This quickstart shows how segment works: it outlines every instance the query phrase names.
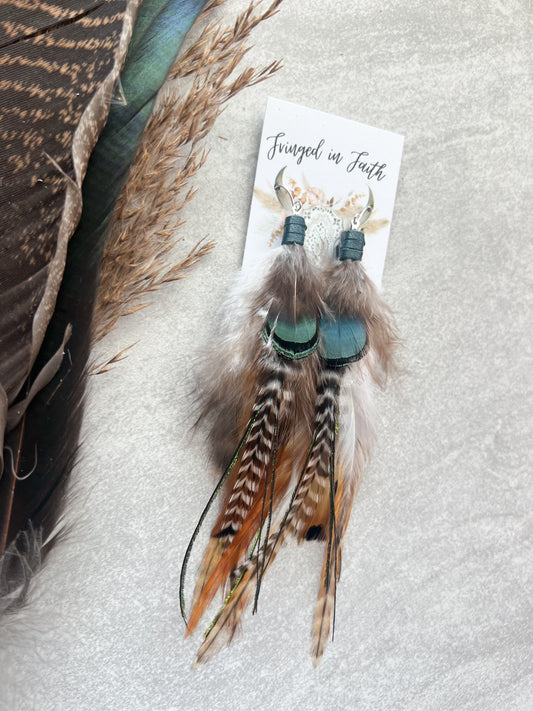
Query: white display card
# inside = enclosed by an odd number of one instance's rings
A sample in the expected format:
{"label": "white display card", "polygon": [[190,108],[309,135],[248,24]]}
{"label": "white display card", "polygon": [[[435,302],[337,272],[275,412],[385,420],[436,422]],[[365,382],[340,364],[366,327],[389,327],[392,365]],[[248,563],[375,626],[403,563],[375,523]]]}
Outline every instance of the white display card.
{"label": "white display card", "polygon": [[370,187],[374,197],[375,209],[364,226],[366,244],[363,259],[367,272],[379,287],[381,283],[398,179],[404,138],[397,134],[285,101],[268,98],[260,146],[243,262],[244,270],[268,250],[280,244],[285,214],[279,203],[274,190],[275,175],[285,166],[284,186],[303,203],[301,213],[307,224],[305,247],[313,258],[325,250],[335,248],[341,229],[349,229],[351,218],[367,204]]}

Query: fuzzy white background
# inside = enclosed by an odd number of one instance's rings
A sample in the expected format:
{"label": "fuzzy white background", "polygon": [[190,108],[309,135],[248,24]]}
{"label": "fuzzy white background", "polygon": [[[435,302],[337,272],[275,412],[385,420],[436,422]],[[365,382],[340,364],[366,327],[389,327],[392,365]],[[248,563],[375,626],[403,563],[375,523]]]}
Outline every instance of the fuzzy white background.
{"label": "fuzzy white background", "polygon": [[[68,509],[73,532],[52,554],[25,613],[4,623],[0,665],[0,708],[11,711],[205,711],[333,709],[364,711],[525,711],[533,708],[532,319],[532,9],[529,0],[354,2],[285,0],[278,15],[256,29],[250,60],[255,66],[283,57],[285,66],[272,80],[245,91],[231,101],[209,137],[210,157],[195,183],[199,193],[187,208],[176,258],[206,234],[219,244],[188,278],[156,294],[150,308],[129,318],[98,349],[103,358],[138,340],[129,357],[110,374],[91,378],[84,426],[82,460],[73,477],[75,496]],[[264,581],[258,615],[246,615],[243,637],[204,668],[190,669],[201,635],[184,641],[178,602],[179,569],[188,539],[214,483],[202,437],[190,438],[192,370],[198,350],[208,344],[213,315],[236,273],[242,256],[262,120],[267,94],[404,134],[405,148],[383,286],[406,340],[403,356],[407,374],[380,401],[379,442],[355,504],[345,546],[343,573],[338,593],[336,635],[316,671],[309,657],[310,626],[322,555],[319,544],[286,547]],[[230,23],[246,2],[230,0],[216,14]]]}

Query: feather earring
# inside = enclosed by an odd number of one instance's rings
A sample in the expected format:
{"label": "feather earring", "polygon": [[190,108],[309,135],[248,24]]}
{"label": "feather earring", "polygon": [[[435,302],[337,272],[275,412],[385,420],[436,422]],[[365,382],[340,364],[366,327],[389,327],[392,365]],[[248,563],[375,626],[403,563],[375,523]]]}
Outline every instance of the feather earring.
{"label": "feather earring", "polygon": [[383,388],[394,365],[394,354],[401,341],[392,315],[361,263],[365,241],[362,227],[374,209],[373,193],[370,189],[367,206],[353,218],[350,230],[342,232],[337,257],[325,270],[325,299],[328,309],[320,324],[320,351],[322,368],[318,379],[315,434],[311,455],[297,500],[302,502],[295,515],[294,532],[300,539],[327,538],[319,592],[313,620],[311,649],[314,663],[318,663],[323,655],[334,617],[336,586],[340,576],[342,548],[355,494],[360,484],[363,468],[369,457],[375,437],[375,422],[373,402],[373,390],[376,384]]}
{"label": "feather earring", "polygon": [[390,310],[382,300],[361,263],[364,244],[363,224],[374,209],[371,191],[367,206],[353,218],[352,229],[342,233],[337,258],[324,269],[324,299],[328,309],[320,321],[320,369],[317,375],[312,433],[296,485],[285,513],[270,532],[262,553],[253,555],[232,573],[233,585],[223,607],[209,629],[198,656],[198,661],[205,661],[229,639],[228,628],[232,629],[255,590],[258,595],[257,581],[271,563],[288,535],[293,534],[298,540],[327,540],[320,585],[312,627],[312,654],[315,665],[321,660],[328,638],[335,605],[336,585],[340,575],[342,546],[355,494],[360,481],[363,467],[369,456],[375,436],[372,394],[375,383],[383,387],[393,366],[393,355],[400,341]]}
{"label": "feather earring", "polygon": [[[207,380],[211,387],[205,392],[200,418],[210,421],[210,437],[215,461],[226,468],[202,515],[187,549],[181,571],[180,592],[181,611],[187,625],[187,634],[191,633],[219,588],[233,588],[237,581],[235,571],[249,555],[251,547],[264,563],[272,516],[292,481],[293,460],[303,459],[312,428],[312,420],[308,415],[313,402],[319,364],[318,349],[318,322],[323,310],[318,277],[303,248],[306,226],[300,214],[301,205],[282,184],[283,168],[275,180],[276,193],[284,211],[294,213],[285,218],[282,246],[272,256],[266,274],[253,291],[247,278],[242,279],[231,295],[222,317],[219,336],[213,347],[213,359],[207,367],[218,375]],[[187,564],[196,537],[211,505],[225,483],[227,490],[221,513],[212,530],[195,588],[190,619],[185,614],[184,587]],[[239,616],[237,612],[225,630],[224,641],[231,642]],[[258,568],[258,586],[262,574]]]}

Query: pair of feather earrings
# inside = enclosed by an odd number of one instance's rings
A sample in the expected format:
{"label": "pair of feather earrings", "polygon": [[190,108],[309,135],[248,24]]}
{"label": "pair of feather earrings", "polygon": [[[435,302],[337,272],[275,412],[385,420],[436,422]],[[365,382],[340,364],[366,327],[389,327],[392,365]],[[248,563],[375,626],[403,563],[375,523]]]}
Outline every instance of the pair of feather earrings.
{"label": "pair of feather earrings", "polygon": [[[253,596],[255,612],[263,576],[289,534],[299,540],[325,540],[325,553],[312,628],[312,654],[315,665],[322,658],[334,616],[336,587],[341,567],[341,552],[354,497],[375,437],[372,391],[375,385],[383,386],[393,366],[393,358],[399,339],[392,315],[361,264],[364,242],[362,226],[374,208],[372,192],[365,208],[354,217],[350,230],[341,233],[336,255],[320,271],[308,260],[304,247],[306,226],[299,203],[282,184],[283,168],[276,178],[275,189],[280,203],[289,216],[285,219],[282,246],[267,257],[270,264],[261,264],[261,277],[243,275],[227,300],[209,364],[210,377],[204,379],[201,419],[208,421],[213,457],[223,473],[201,516],[185,555],[180,580],[180,605],[190,634],[221,587],[225,591],[225,602],[206,632],[196,660],[200,664],[232,641],[245,608]],[[194,592],[190,619],[186,617],[184,595],[186,569],[194,542],[213,501],[225,485],[225,499],[204,554]]]}

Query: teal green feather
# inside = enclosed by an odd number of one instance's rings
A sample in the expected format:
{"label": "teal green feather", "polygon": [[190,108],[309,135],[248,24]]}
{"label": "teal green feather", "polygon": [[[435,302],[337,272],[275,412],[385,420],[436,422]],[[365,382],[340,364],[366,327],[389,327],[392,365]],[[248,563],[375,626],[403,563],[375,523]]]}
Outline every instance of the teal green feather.
{"label": "teal green feather", "polygon": [[329,367],[340,367],[356,361],[363,357],[367,340],[366,335],[366,329],[362,318],[341,317],[337,319],[329,317],[322,318],[320,322],[320,353]]}
{"label": "teal green feather", "polygon": [[[91,157],[83,187],[83,214],[77,232],[105,231],[110,221],[115,203],[128,175],[130,165],[136,154],[142,134],[152,111],[156,97],[175,59],[187,32],[204,5],[206,0],[145,0],[140,7],[122,74],[120,79],[122,92],[117,92],[117,99],[112,103],[108,120]],[[123,93],[126,103],[120,98]]]}
{"label": "teal green feather", "polygon": [[300,359],[308,356],[316,350],[318,345],[317,323],[315,318],[303,318],[295,323],[279,317],[275,320],[267,320],[264,331],[264,336],[266,340],[270,338],[273,346],[277,353],[283,357],[292,360]]}

